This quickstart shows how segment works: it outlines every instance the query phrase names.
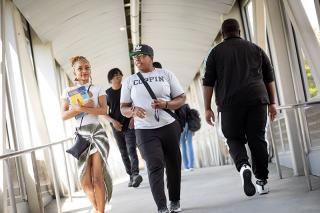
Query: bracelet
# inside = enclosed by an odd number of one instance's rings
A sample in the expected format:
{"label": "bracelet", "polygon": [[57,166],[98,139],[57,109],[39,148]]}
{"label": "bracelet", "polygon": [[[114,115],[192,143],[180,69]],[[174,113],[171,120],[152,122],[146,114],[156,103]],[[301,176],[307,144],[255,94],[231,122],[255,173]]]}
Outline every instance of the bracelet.
{"label": "bracelet", "polygon": [[168,101],[166,101],[165,109],[168,109]]}

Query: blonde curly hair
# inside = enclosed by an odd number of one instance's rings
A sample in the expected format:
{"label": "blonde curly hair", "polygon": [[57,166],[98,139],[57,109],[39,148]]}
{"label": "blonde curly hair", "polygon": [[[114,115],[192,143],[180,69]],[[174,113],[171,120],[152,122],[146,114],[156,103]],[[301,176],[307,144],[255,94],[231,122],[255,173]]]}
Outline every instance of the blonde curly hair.
{"label": "blonde curly hair", "polygon": [[69,60],[72,66],[73,67],[76,62],[81,61],[85,62],[89,64],[90,64],[89,61],[86,57],[82,56],[74,56],[75,57],[71,57]]}

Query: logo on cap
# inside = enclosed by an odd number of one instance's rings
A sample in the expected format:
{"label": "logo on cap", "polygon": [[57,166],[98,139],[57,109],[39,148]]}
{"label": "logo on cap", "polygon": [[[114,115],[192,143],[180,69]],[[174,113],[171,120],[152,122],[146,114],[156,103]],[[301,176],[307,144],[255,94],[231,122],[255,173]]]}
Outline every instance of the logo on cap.
{"label": "logo on cap", "polygon": [[140,53],[142,46],[141,45],[137,45],[135,48],[135,51],[139,51]]}

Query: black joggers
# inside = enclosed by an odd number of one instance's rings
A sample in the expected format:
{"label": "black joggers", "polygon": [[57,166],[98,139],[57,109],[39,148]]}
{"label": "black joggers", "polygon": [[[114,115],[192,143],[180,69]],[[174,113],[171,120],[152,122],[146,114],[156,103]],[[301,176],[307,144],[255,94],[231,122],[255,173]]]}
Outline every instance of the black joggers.
{"label": "black joggers", "polygon": [[118,131],[113,128],[112,127],[114,136],[121,154],[122,160],[124,164],[127,174],[131,176],[139,174],[139,161],[138,159],[136,147],[137,147],[136,142],[135,130],[133,129],[129,129],[125,131]]}
{"label": "black joggers", "polygon": [[153,197],[157,205],[158,209],[163,209],[167,207],[166,198],[164,188],[164,167],[166,167],[167,183],[168,192],[170,201],[180,201],[181,173],[181,155],[179,145],[180,131],[178,122],[176,121],[161,128],[153,129],[137,129],[136,132],[138,148],[147,165],[149,181]]}
{"label": "black joggers", "polygon": [[253,106],[239,106],[238,108],[221,112],[222,131],[227,140],[227,143],[229,147],[229,152],[235,163],[237,170],[240,171],[242,165],[247,164],[249,165],[247,153],[245,147],[245,145],[247,142],[251,152],[252,162],[252,166],[253,172],[258,179],[266,180],[268,177],[268,158],[267,143],[265,139],[265,131],[267,120],[267,105],[257,105]]}

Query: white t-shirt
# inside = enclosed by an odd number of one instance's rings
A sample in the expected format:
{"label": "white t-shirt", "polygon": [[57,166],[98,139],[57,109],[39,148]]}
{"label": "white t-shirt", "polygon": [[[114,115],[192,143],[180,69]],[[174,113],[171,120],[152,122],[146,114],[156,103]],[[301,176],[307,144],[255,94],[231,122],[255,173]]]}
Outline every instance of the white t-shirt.
{"label": "white t-shirt", "polygon": [[[155,120],[155,109],[151,108],[152,99],[150,95],[144,85],[140,79],[137,74],[133,74],[125,79],[122,86],[120,103],[132,103],[134,106],[143,108],[146,112],[146,117],[142,119],[143,118],[135,117],[134,119],[135,129],[152,129],[159,128],[174,122],[174,118],[162,109],[158,109],[160,121]],[[174,74],[168,70],[156,68],[154,71],[146,73],[141,73],[150,86],[154,93],[157,98],[162,100],[169,101],[174,98],[178,96],[183,94],[184,92],[179,82]]]}
{"label": "white t-shirt", "polygon": [[[89,94],[90,92],[92,93],[92,97],[91,98],[94,102],[94,107],[97,107],[98,105],[98,97],[101,96],[105,96],[105,94],[101,87],[94,85],[92,85],[89,90]],[[82,126],[89,124],[99,124],[98,116],[97,115],[89,114],[86,113],[84,117],[82,122]],[[68,93],[66,93],[72,89],[73,88],[69,87],[65,89],[64,90],[62,94],[62,98],[68,102],[69,102]],[[77,119],[73,119],[75,120],[75,126],[78,127],[80,126],[81,117]],[[82,85],[78,84],[75,86],[85,86],[87,90],[90,84],[91,83],[89,83]],[[73,106],[69,105],[70,108]]]}

